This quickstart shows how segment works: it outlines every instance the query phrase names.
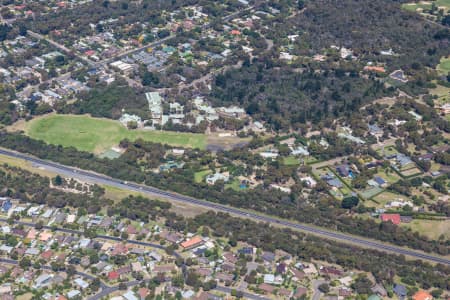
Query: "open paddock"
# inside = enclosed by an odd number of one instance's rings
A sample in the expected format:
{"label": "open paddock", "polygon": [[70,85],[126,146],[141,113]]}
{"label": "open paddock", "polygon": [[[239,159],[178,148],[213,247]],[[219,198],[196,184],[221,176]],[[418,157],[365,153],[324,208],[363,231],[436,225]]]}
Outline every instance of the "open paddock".
{"label": "open paddock", "polygon": [[30,137],[44,141],[51,144],[60,145],[67,147],[74,147],[80,150],[100,154],[119,144],[120,140],[127,139],[134,140],[138,139],[175,146],[204,149],[206,148],[207,140],[206,135],[200,134],[186,133],[139,129],[135,130],[129,130],[118,122],[113,120],[99,118],[95,118],[85,115],[64,115],[52,114],[33,119],[25,124],[25,133]]}

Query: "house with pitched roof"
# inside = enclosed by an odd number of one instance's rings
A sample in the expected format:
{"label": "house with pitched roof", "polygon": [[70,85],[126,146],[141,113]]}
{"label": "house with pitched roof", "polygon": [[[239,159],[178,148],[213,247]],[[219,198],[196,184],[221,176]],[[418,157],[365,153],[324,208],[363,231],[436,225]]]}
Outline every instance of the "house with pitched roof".
{"label": "house with pitched roof", "polygon": [[389,221],[396,225],[399,225],[401,221],[400,214],[389,214],[385,213],[387,214],[381,214],[380,217],[383,222],[387,222]]}
{"label": "house with pitched roof", "polygon": [[413,300],[432,300],[433,298],[433,296],[427,292],[422,290],[421,290],[417,292],[412,296]]}

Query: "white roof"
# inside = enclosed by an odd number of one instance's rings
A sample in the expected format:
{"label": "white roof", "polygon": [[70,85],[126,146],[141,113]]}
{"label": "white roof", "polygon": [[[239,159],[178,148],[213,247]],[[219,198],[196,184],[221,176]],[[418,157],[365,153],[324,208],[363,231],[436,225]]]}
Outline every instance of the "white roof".
{"label": "white roof", "polygon": [[1,245],[0,247],[0,251],[4,252],[9,253],[13,250],[13,247],[5,245]]}
{"label": "white roof", "polygon": [[123,297],[128,300],[139,300],[134,294],[132,291],[127,291],[127,292],[123,294]]}
{"label": "white roof", "polygon": [[79,287],[84,289],[88,288],[89,284],[87,282],[80,278],[76,278],[74,281]]}
{"label": "white roof", "polygon": [[219,180],[222,180],[226,182],[229,180],[229,176],[221,173],[214,173],[216,174],[211,174],[207,176],[206,181],[209,183],[214,183]]}
{"label": "white roof", "polygon": [[68,223],[73,223],[75,221],[76,217],[76,215],[72,214],[70,215],[68,215],[66,221]]}
{"label": "white roof", "polygon": [[72,298],[77,296],[81,294],[81,292],[77,290],[72,290],[68,292],[67,295],[68,298]]}
{"label": "white roof", "polygon": [[53,209],[47,209],[42,216],[44,218],[48,218],[52,215],[53,211]]}
{"label": "white roof", "polygon": [[264,282],[267,283],[273,283],[275,280],[275,276],[272,274],[265,274],[264,277]]}
{"label": "white roof", "polygon": [[295,148],[291,148],[291,154],[294,155],[301,155],[308,156],[310,154],[308,150],[305,147],[299,146]]}
{"label": "white roof", "polygon": [[278,153],[272,152],[262,152],[258,154],[260,154],[260,156],[262,156],[264,158],[274,158],[278,157]]}
{"label": "white roof", "polygon": [[159,92],[149,92],[145,94],[146,98],[150,105],[150,103],[152,103],[156,105],[157,104],[161,104],[162,100],[161,96],[160,96]]}

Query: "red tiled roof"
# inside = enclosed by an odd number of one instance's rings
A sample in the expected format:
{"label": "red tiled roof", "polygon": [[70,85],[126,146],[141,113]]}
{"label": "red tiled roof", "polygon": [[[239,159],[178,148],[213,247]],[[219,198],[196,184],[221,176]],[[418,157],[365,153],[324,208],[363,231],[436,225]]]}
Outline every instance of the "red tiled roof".
{"label": "red tiled roof", "polygon": [[45,251],[41,253],[41,257],[46,260],[48,260],[52,257],[53,253],[51,250],[46,250],[48,251]]}
{"label": "red tiled roof", "polygon": [[200,236],[196,236],[186,241],[182,243],[181,242],[181,246],[186,249],[195,246],[195,245],[203,243],[203,241]]}
{"label": "red tiled roof", "polygon": [[149,295],[149,290],[146,288],[140,288],[138,291],[138,293],[141,298],[141,299],[145,299],[146,296]]}
{"label": "red tiled roof", "polygon": [[386,72],[385,71],[384,67],[376,66],[365,66],[364,69],[366,71],[372,71],[382,73]]}
{"label": "red tiled roof", "polygon": [[432,295],[431,295],[428,293],[422,290],[420,291],[419,291],[413,295],[413,300],[431,300],[433,299]]}
{"label": "red tiled roof", "polygon": [[108,273],[108,279],[110,280],[114,280],[119,278],[119,273],[115,271],[112,271]]}
{"label": "red tiled roof", "polygon": [[85,51],[85,53],[86,56],[91,56],[95,54],[95,51],[93,50],[89,50]]}
{"label": "red tiled roof", "polygon": [[400,215],[398,214],[382,214],[380,217],[383,222],[387,222],[389,221],[396,225],[400,224]]}

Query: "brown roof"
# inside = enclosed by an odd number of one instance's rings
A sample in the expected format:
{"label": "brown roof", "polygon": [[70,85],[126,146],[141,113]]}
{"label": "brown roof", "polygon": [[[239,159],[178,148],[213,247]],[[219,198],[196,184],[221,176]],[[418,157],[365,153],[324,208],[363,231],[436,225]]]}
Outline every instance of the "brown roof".
{"label": "brown roof", "polygon": [[234,254],[230,252],[226,252],[228,253],[224,253],[223,256],[227,261],[233,263],[234,265],[237,261],[238,260]]}
{"label": "brown roof", "polygon": [[180,234],[172,232],[170,232],[166,231],[166,232],[161,233],[161,237],[162,237],[166,240],[173,243],[177,243],[183,238]]}
{"label": "brown roof", "polygon": [[320,269],[320,272],[323,273],[330,275],[338,275],[336,276],[342,275],[342,272],[339,270],[333,267],[322,267],[324,268]]}
{"label": "brown roof", "polygon": [[299,298],[304,295],[307,294],[308,290],[309,289],[302,287],[300,287],[296,289],[294,296],[294,298]]}
{"label": "brown roof", "polygon": [[215,276],[215,278],[221,281],[225,281],[224,282],[228,281],[232,281],[234,277],[230,274],[224,273],[220,272],[222,273],[217,273]]}
{"label": "brown roof", "polygon": [[10,274],[11,278],[19,277],[23,272],[22,269],[21,269],[18,267],[14,267]]}
{"label": "brown roof", "polygon": [[279,289],[278,294],[285,297],[290,297],[292,293],[293,292],[289,290],[284,288],[280,288],[282,289]]}
{"label": "brown roof", "polygon": [[170,273],[172,271],[176,269],[174,265],[158,265],[154,267],[153,272],[158,273]]}
{"label": "brown roof", "polygon": [[223,270],[227,272],[233,272],[235,269],[235,265],[230,263],[226,263],[222,265],[221,268]]}
{"label": "brown roof", "polygon": [[115,255],[128,253],[127,252],[128,250],[126,246],[120,243],[119,243],[115,245],[113,250],[111,251],[111,255]]}
{"label": "brown roof", "polygon": [[348,289],[339,289],[339,296],[347,297],[352,295],[352,291]]}
{"label": "brown roof", "polygon": [[273,293],[273,292],[275,289],[275,287],[271,285],[264,283],[263,283],[259,285],[258,288],[263,291],[267,293]]}
{"label": "brown roof", "polygon": [[195,300],[207,300],[209,299],[209,295],[208,293],[203,291],[204,292],[201,292],[198,296],[193,299]]}
{"label": "brown roof", "polygon": [[41,253],[41,257],[46,260],[48,260],[52,257],[53,253],[51,250],[46,250],[48,251],[45,251]]}
{"label": "brown roof", "polygon": [[58,255],[56,259],[59,261],[64,261],[66,257],[66,254],[64,253],[62,253]]}
{"label": "brown roof", "polygon": [[136,234],[137,232],[136,228],[134,226],[130,225],[127,227],[127,233],[130,234]]}
{"label": "brown roof", "polygon": [[119,275],[120,275],[128,273],[132,272],[131,271],[131,267],[129,266],[126,266],[122,267],[116,270]]}
{"label": "brown roof", "polygon": [[208,268],[199,268],[195,270],[195,273],[201,276],[205,276],[203,277],[209,276],[213,273],[212,269]]}
{"label": "brown roof", "polygon": [[290,271],[293,275],[293,276],[299,280],[301,280],[306,276],[304,272],[300,270],[293,268],[291,268]]}
{"label": "brown roof", "polygon": [[16,248],[15,251],[19,256],[21,256],[25,254],[26,250],[26,248],[22,246],[23,247]]}

